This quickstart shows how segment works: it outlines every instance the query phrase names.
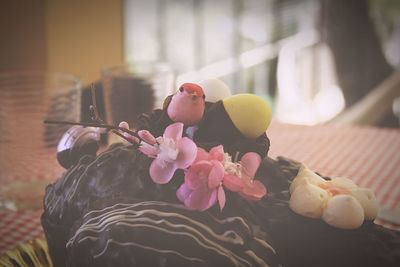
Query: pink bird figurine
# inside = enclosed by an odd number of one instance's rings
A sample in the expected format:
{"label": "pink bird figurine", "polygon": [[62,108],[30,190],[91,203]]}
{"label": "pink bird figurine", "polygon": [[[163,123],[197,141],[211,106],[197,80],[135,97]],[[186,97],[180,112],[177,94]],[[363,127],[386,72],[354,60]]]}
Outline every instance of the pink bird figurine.
{"label": "pink bird figurine", "polygon": [[167,114],[173,122],[182,122],[186,126],[192,126],[198,124],[202,118],[205,108],[205,95],[201,86],[193,83],[185,83],[180,86],[178,91],[173,95],[167,107]]}

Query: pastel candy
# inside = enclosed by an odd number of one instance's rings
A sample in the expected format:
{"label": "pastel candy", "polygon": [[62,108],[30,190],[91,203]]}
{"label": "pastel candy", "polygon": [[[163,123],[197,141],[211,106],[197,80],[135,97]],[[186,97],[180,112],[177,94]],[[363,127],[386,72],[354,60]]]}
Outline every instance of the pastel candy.
{"label": "pastel candy", "polygon": [[365,219],[368,220],[374,220],[377,216],[379,209],[378,201],[377,200],[372,190],[367,188],[356,188],[351,191],[352,195],[356,198],[363,208],[364,209]]}
{"label": "pastel candy", "polygon": [[295,178],[291,184],[289,188],[290,193],[292,194],[296,187],[305,180],[306,181],[312,183],[310,184],[318,185],[327,181],[325,180],[314,172],[304,166],[302,166],[299,171],[297,176]]}
{"label": "pastel candy", "polygon": [[203,89],[205,96],[205,101],[210,102],[214,103],[218,101],[230,96],[231,92],[229,88],[222,80],[217,79],[213,78],[215,79],[209,79],[203,80],[198,83]]}
{"label": "pastel candy", "polygon": [[338,195],[333,197],[329,200],[325,209],[322,215],[322,219],[328,224],[335,227],[343,229],[355,229],[359,227],[363,224],[364,218],[364,211],[362,207],[358,201],[354,197],[350,195]]}
{"label": "pastel candy", "polygon": [[298,186],[291,196],[289,204],[291,209],[295,212],[301,215],[312,218],[319,218],[322,216],[323,210],[325,206],[329,196],[327,192],[321,188],[308,182],[304,182],[304,183]]}

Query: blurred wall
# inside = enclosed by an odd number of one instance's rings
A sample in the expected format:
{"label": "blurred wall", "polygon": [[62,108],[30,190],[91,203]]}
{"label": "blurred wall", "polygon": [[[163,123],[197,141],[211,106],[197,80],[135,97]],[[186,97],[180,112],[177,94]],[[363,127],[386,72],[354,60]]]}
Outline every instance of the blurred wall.
{"label": "blurred wall", "polygon": [[44,1],[36,0],[2,0],[0,11],[0,72],[31,69],[42,70],[46,69],[46,48],[45,25],[45,5]]}
{"label": "blurred wall", "polygon": [[29,70],[47,70],[51,72],[69,72],[79,76],[86,85],[99,78],[101,69],[104,66],[123,63],[123,31],[122,27],[123,21],[123,0],[21,0],[2,0],[0,11],[0,71]]}
{"label": "blurred wall", "polygon": [[107,65],[119,64],[123,62],[122,31],[123,15],[122,4],[122,0],[86,0],[82,1],[76,0],[46,0],[46,21],[47,43],[47,67],[49,71],[67,71],[78,75],[86,84],[91,82],[100,77],[101,68]]}

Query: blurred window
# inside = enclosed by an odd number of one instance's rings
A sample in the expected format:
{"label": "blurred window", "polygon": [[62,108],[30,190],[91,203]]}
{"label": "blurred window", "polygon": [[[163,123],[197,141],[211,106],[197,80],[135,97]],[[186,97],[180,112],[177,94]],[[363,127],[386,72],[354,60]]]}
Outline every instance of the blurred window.
{"label": "blurred window", "polygon": [[170,63],[178,75],[177,83],[210,78],[219,78],[225,81],[234,93],[247,92],[254,93],[268,99],[272,104],[277,118],[288,122],[312,124],[327,120],[342,110],[344,106],[343,97],[336,83],[329,49],[321,41],[320,33],[317,27],[319,21],[321,1],[315,0],[145,0],[124,0],[125,20],[125,57],[127,62],[146,61],[161,61]]}

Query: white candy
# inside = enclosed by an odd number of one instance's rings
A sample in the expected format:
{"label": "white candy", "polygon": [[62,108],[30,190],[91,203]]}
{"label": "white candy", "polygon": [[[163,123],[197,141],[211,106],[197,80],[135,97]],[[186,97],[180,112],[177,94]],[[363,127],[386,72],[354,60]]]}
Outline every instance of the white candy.
{"label": "white candy", "polygon": [[329,195],[326,191],[319,187],[308,182],[304,182],[298,185],[292,194],[290,200],[289,204],[291,209],[295,212],[301,215],[312,218],[320,218],[327,202]]}
{"label": "white candy", "polygon": [[360,227],[364,220],[374,220],[377,216],[379,209],[378,202],[372,190],[358,187],[353,181],[347,178],[339,177],[327,181],[303,165],[299,170],[298,174],[292,182],[289,188],[291,195],[289,204],[291,209],[295,212],[306,217],[315,218],[321,218],[330,225],[338,228],[349,229],[354,229]]}
{"label": "white candy", "polygon": [[328,201],[327,206],[323,212],[322,217],[323,220],[330,225],[338,228],[347,229],[355,229],[361,226],[364,220],[364,212],[363,208],[360,204],[356,199],[356,198],[350,195],[338,195],[333,197]]}
{"label": "white candy", "polygon": [[225,98],[229,96],[231,96],[231,92],[228,86],[222,81],[218,79],[208,79],[201,81],[198,83],[202,88],[206,97],[205,99],[206,101],[214,103]]}
{"label": "white candy", "polygon": [[352,190],[351,191],[352,195],[356,198],[363,208],[364,210],[365,219],[368,220],[374,220],[377,216],[379,209],[379,205],[377,200],[372,190],[367,188],[357,188]]}
{"label": "white candy", "polygon": [[296,187],[303,183],[305,181],[306,181],[312,184],[317,185],[327,182],[324,179],[311,170],[304,166],[302,166],[299,171],[297,175],[292,182],[289,188],[290,193],[292,194]]}
{"label": "white candy", "polygon": [[358,186],[351,180],[347,178],[341,177],[337,177],[328,182],[332,185],[342,187],[346,189],[352,190],[353,189],[358,188]]}

